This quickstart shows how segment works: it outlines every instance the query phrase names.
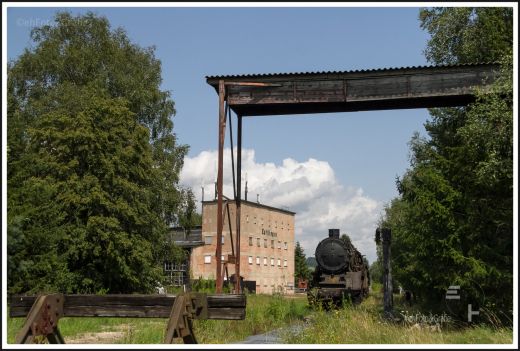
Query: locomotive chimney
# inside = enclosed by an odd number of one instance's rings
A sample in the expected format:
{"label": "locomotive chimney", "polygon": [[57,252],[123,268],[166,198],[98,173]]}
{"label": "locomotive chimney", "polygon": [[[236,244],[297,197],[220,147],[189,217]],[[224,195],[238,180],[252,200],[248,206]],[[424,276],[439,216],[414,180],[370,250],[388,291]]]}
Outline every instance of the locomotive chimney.
{"label": "locomotive chimney", "polygon": [[329,238],[334,238],[339,239],[339,234],[340,230],[338,229],[329,229]]}

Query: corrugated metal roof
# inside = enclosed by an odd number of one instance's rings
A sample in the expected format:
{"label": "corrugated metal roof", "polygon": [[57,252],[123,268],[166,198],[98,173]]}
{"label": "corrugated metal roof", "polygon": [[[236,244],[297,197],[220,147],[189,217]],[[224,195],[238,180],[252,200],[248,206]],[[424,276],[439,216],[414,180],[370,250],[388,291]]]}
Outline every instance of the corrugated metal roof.
{"label": "corrugated metal roof", "polygon": [[475,66],[482,65],[486,65],[499,64],[496,62],[484,62],[482,63],[476,63],[454,64],[433,65],[413,66],[402,67],[386,68],[364,69],[359,70],[339,71],[330,71],[308,72],[277,73],[246,74],[228,75],[220,75],[206,76],[206,79],[214,79],[237,78],[250,78],[257,77],[280,76],[303,75],[312,75],[335,74],[357,73],[372,72],[394,71],[398,70],[409,69],[428,69],[432,68],[455,67]]}

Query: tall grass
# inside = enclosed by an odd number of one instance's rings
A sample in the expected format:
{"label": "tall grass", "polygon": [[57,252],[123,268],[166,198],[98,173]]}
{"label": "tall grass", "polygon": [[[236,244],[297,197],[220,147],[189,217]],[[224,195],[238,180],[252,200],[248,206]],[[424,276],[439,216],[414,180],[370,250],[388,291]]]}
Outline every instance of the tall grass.
{"label": "tall grass", "polygon": [[300,297],[288,298],[281,295],[254,295],[252,294],[247,296],[246,319],[242,321],[197,320],[194,325],[199,343],[205,343],[209,344],[218,343],[229,343],[241,341],[251,335],[260,334],[276,329],[303,319],[310,311],[305,297]]}
{"label": "tall grass", "polygon": [[380,294],[376,293],[370,296],[360,305],[347,305],[343,308],[327,312],[326,310],[320,309],[313,313],[309,325],[304,326],[295,332],[290,330],[286,331],[282,336],[286,343],[299,344],[436,344],[440,343],[453,344],[489,344],[512,343],[512,329],[487,325],[479,325],[462,328],[450,322],[444,323],[407,323],[402,319],[398,322],[383,318]]}

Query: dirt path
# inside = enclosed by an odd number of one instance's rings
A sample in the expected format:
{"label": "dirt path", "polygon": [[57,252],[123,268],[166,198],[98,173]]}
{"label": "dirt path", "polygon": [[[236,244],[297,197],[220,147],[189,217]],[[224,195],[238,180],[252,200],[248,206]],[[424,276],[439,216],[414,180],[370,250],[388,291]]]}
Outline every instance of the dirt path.
{"label": "dirt path", "polygon": [[68,344],[114,344],[124,338],[127,333],[128,335],[128,329],[132,326],[124,324],[117,326],[117,331],[105,331],[94,333],[87,333],[79,334],[69,338],[65,338],[65,342]]}

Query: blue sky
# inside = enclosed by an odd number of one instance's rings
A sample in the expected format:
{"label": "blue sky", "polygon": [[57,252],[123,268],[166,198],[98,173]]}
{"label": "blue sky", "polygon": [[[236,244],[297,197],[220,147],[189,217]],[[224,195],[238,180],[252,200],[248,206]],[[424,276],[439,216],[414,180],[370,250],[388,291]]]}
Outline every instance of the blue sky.
{"label": "blue sky", "polygon": [[[94,8],[68,8],[75,14],[91,10],[108,18],[113,28],[123,27],[132,41],[142,46],[154,46],[163,68],[163,89],[170,90],[176,105],[175,130],[180,142],[190,145],[189,160],[196,160],[192,167],[204,167],[214,174],[214,165],[202,164],[201,153],[214,151],[217,147],[218,100],[215,91],[204,81],[207,75],[345,70],[427,65],[423,52],[429,35],[419,28],[418,8],[403,7],[385,8]],[[251,166],[268,170],[270,162],[281,170],[285,159],[295,160],[299,166],[310,168],[309,159],[319,160],[319,166],[332,170],[333,176],[316,187],[326,192],[326,188],[351,194],[344,198],[345,203],[357,198],[370,199],[374,204],[364,217],[370,217],[370,222],[349,227],[348,220],[329,211],[331,222],[314,225],[301,220],[296,240],[301,239],[308,255],[313,254],[316,242],[326,235],[325,228],[344,225],[361,247],[368,251],[369,258],[374,258],[375,249],[369,239],[375,228],[374,214],[396,195],[395,176],[402,175],[408,166],[408,143],[414,131],[425,134],[423,125],[429,116],[426,109],[415,109],[314,115],[254,117],[244,119],[244,148],[255,151]],[[30,44],[29,33],[33,26],[51,21],[57,8],[8,8],[8,59],[14,59]],[[311,212],[312,197],[305,204],[286,200],[302,216]],[[262,197],[263,186],[259,182],[266,179],[259,175],[256,190],[264,200],[281,206],[275,195]],[[199,189],[203,175],[185,174],[186,184]],[[308,195],[320,198],[324,193],[317,191]],[[307,182],[319,181],[309,176]],[[339,207],[342,198],[336,198]]]}

